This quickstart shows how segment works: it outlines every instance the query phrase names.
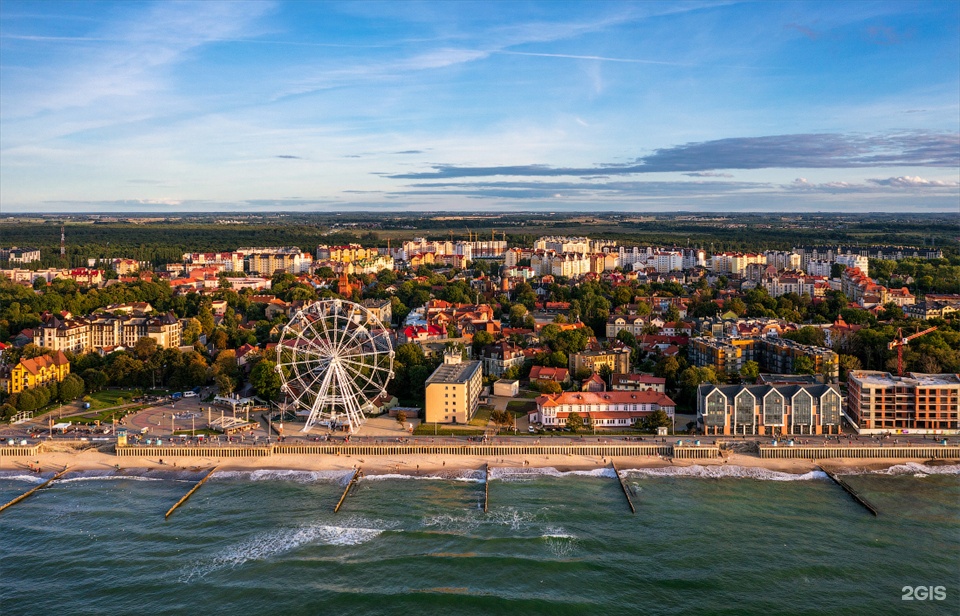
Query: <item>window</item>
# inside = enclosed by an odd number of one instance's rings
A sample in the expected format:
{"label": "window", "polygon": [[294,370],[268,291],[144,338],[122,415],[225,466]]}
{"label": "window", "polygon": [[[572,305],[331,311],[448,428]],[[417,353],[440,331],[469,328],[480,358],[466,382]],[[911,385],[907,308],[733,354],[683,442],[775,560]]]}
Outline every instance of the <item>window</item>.
{"label": "window", "polygon": [[813,423],[812,414],[812,397],[804,390],[802,390],[794,396],[793,403],[793,419],[792,423],[795,425],[810,425]]}
{"label": "window", "polygon": [[717,427],[725,425],[726,403],[726,398],[718,391],[716,390],[707,396],[705,408],[703,416],[704,426]]}
{"label": "window", "polygon": [[777,426],[783,426],[783,421],[784,405],[785,401],[783,395],[778,391],[774,390],[765,397],[763,409],[763,421],[764,425]]}
{"label": "window", "polygon": [[824,395],[821,400],[821,425],[838,425],[840,422],[840,396],[835,392],[831,390]]}
{"label": "window", "polygon": [[743,390],[735,399],[734,420],[734,425],[753,425],[754,421],[754,410],[755,404],[753,396],[747,390]]}

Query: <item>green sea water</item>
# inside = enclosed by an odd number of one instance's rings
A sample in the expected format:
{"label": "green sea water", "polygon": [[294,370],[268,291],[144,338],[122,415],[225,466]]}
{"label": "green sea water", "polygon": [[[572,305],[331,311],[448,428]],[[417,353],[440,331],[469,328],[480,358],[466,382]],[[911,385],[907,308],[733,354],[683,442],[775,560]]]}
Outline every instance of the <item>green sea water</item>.
{"label": "green sea water", "polygon": [[[144,472],[136,476],[101,473],[75,474],[0,514],[0,615],[215,614],[601,614],[960,614],[960,468],[903,465],[888,473],[859,474],[847,479],[882,512],[876,519],[821,473],[793,476],[767,471],[712,467],[626,472],[638,511],[632,516],[612,472],[563,473],[551,470],[496,471],[490,485],[490,512],[482,512],[484,486],[480,474],[468,471],[434,479],[393,476],[362,479],[338,515],[332,512],[348,477],[342,472],[263,471],[217,474],[168,520],[162,514],[197,481],[201,474]],[[0,501],[29,489],[36,478],[0,473]],[[903,601],[903,586],[944,586],[944,600]]]}

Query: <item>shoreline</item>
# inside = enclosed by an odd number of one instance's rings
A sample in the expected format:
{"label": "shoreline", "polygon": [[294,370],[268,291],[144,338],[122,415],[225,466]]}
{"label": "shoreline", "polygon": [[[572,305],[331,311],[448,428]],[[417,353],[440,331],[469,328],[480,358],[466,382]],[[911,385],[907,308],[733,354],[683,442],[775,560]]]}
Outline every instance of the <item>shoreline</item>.
{"label": "shoreline", "polygon": [[774,459],[732,452],[724,458],[706,459],[672,459],[660,456],[626,456],[606,457],[568,454],[550,455],[457,456],[436,454],[370,455],[289,454],[255,458],[218,458],[214,456],[175,457],[164,460],[158,457],[122,457],[92,449],[69,451],[44,452],[33,457],[13,456],[0,458],[0,473],[15,471],[30,472],[38,463],[43,473],[69,467],[71,472],[133,470],[201,470],[216,466],[218,471],[351,471],[360,466],[366,475],[401,474],[407,476],[434,476],[440,473],[460,471],[481,471],[487,464],[492,469],[553,468],[560,472],[609,469],[612,460],[620,471],[693,467],[734,467],[763,470],[798,475],[820,470],[821,466],[832,472],[871,472],[909,463],[919,463],[930,467],[960,464],[960,460],[917,458],[834,458],[813,462],[808,459]]}

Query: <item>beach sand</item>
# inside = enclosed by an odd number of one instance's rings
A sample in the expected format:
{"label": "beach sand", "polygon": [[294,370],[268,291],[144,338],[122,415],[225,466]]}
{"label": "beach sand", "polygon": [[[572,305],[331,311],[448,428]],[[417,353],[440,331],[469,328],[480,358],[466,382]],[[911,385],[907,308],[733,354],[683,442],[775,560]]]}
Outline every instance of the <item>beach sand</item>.
{"label": "beach sand", "polygon": [[[489,464],[491,468],[554,468],[561,471],[586,470],[609,467],[612,458],[571,455],[529,455],[485,457],[417,454],[376,456],[362,455],[294,455],[280,454],[263,458],[218,458],[213,456],[179,457],[162,460],[158,457],[121,457],[92,448],[80,451],[65,449],[61,451],[44,452],[34,457],[0,457],[0,471],[26,470],[39,464],[44,473],[69,467],[71,471],[122,469],[145,469],[168,470],[174,468],[197,469],[216,467],[223,471],[284,470],[318,471],[323,470],[350,470],[360,467],[366,475],[383,474],[428,475],[457,470],[478,470]],[[762,459],[755,456],[732,453],[723,459],[672,460],[656,456],[613,457],[619,470],[634,469],[700,466],[729,466],[764,469],[785,473],[802,474],[815,470],[821,465],[834,472],[879,470],[909,462],[925,462],[925,459],[828,459],[815,463],[805,459]]]}

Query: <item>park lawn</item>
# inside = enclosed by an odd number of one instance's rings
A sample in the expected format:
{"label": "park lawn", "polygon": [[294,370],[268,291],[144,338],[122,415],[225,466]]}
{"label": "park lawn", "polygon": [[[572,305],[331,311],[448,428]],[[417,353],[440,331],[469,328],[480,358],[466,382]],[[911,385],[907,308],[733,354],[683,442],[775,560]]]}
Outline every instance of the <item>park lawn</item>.
{"label": "park lawn", "polygon": [[492,411],[492,407],[482,406],[478,408],[476,413],[469,423],[470,426],[485,428],[490,420],[490,415]]}
{"label": "park lawn", "polygon": [[521,391],[520,396],[525,399],[535,399],[541,395],[541,392],[531,391]]}
{"label": "park lawn", "polygon": [[519,414],[525,414],[530,411],[536,410],[537,406],[533,400],[514,400],[507,403],[507,410]]}
{"label": "park lawn", "polygon": [[99,410],[112,407],[119,405],[118,400],[122,397],[127,404],[136,393],[132,390],[102,390],[89,395],[91,407],[87,410]]}

